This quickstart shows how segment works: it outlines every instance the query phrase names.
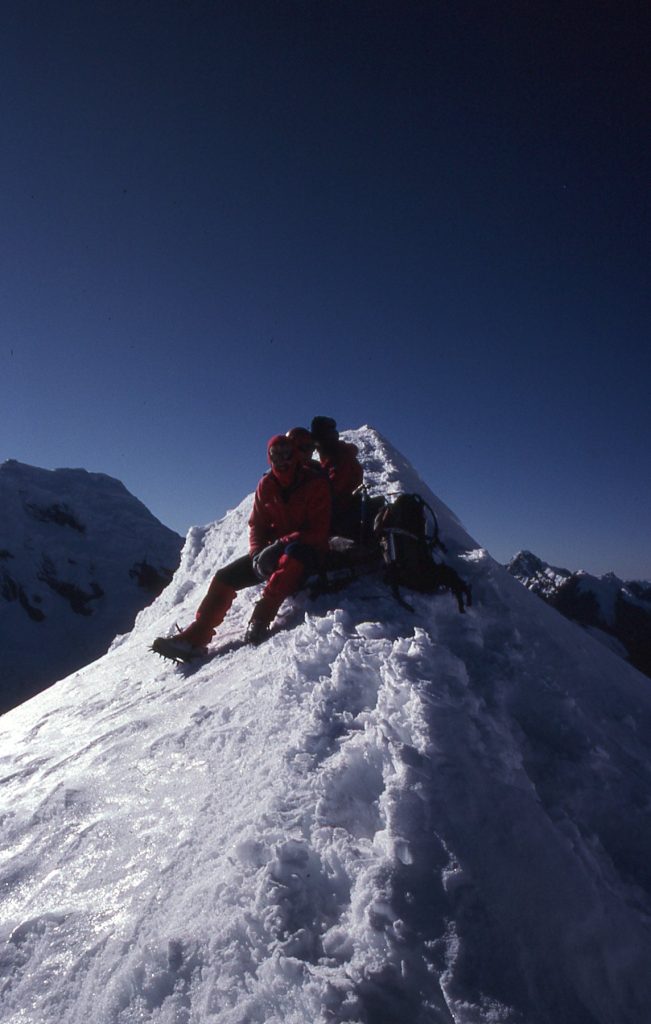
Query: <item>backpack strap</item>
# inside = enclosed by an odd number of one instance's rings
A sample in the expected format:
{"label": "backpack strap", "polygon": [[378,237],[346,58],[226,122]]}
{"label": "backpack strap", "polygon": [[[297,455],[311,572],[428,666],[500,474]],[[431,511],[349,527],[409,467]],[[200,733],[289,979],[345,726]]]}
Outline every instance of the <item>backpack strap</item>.
{"label": "backpack strap", "polygon": [[397,602],[404,608],[412,613],[416,612],[415,611],[414,607],[405,600],[400,594],[398,586],[396,583],[393,583],[391,587],[392,593]]}
{"label": "backpack strap", "polygon": [[447,554],[447,548],[441,540],[438,521],[436,514],[429,504],[417,493],[412,496],[419,502],[421,506],[429,512],[433,527],[433,532],[432,537],[428,539],[427,543],[432,551],[438,549]]}

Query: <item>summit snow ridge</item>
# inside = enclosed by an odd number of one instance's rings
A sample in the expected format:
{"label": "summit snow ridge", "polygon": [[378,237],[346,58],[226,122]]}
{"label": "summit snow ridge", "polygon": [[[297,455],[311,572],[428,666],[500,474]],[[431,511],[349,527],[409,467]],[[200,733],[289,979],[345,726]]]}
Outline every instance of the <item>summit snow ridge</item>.
{"label": "summit snow ridge", "polygon": [[[0,1018],[4,1024],[137,1024],[453,1024],[641,1024],[651,998],[651,828],[648,811],[651,753],[651,699],[645,678],[525,589],[476,544],[401,455],[369,427],[345,435],[359,445],[370,491],[417,490],[434,506],[450,556],[473,587],[473,607],[460,616],[452,596],[413,596],[414,614],[401,608],[380,581],[366,576],[338,595],[298,596],[283,610],[283,627],[261,648],[243,648],[196,666],[172,667],[146,651],[152,637],[190,618],[216,567],[245,550],[249,499],[208,528],[190,530],[174,581],[104,657],[0,719],[0,818],[4,835],[0,874]],[[241,634],[257,594],[241,593],[215,644]]]}

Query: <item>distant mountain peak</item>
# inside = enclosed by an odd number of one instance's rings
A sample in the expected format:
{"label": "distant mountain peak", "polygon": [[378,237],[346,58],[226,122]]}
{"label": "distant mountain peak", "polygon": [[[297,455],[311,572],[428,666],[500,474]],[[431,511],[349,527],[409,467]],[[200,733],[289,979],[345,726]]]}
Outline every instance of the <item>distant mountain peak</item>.
{"label": "distant mountain peak", "polygon": [[3,683],[0,710],[4,710],[104,653],[115,636],[131,628],[136,615],[170,580],[178,563],[183,539],[162,525],[118,479],[80,469],[46,470],[9,459],[0,465],[0,502],[3,512],[0,530],[0,628],[2,639]]}
{"label": "distant mountain peak", "polygon": [[641,671],[651,677],[651,585],[636,581],[623,582],[613,571],[598,577],[583,570],[572,571],[553,567],[527,550],[519,553],[505,566],[509,572],[525,586],[567,617],[583,626],[608,647],[617,651]]}

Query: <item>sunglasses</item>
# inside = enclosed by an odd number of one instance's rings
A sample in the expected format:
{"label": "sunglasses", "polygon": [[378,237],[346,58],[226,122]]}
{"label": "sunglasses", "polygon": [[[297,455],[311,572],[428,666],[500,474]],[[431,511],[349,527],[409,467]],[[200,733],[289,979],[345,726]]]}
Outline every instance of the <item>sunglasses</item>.
{"label": "sunglasses", "polygon": [[269,456],[271,463],[275,466],[279,466],[288,464],[292,462],[294,455],[294,448],[290,446],[285,446],[279,447],[273,446],[269,451]]}

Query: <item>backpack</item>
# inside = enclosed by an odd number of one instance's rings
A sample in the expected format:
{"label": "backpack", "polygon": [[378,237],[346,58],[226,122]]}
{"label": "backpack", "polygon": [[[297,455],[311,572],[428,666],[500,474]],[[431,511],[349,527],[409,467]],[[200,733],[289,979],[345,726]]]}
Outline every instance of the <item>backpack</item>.
{"label": "backpack", "polygon": [[444,589],[452,591],[457,599],[460,613],[465,611],[464,604],[471,605],[471,590],[456,572],[448,566],[434,561],[433,553],[438,548],[443,552],[447,551],[440,538],[437,518],[430,506],[418,494],[401,494],[391,503],[380,509],[375,518],[374,531],[380,545],[385,566],[385,579],[399,603],[413,612],[413,608],[400,596],[399,588],[404,587],[422,593],[432,594]]}

